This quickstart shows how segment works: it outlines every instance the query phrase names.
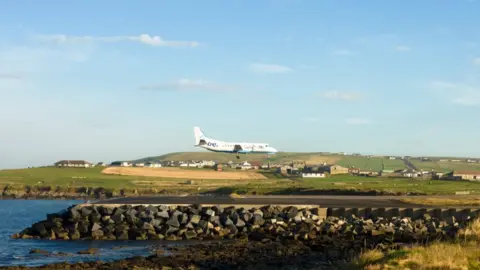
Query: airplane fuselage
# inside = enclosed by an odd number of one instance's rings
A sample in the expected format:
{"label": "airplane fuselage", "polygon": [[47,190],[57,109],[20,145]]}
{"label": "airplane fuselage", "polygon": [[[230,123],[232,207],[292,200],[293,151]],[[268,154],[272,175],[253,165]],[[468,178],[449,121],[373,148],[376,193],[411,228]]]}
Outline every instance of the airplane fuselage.
{"label": "airplane fuselage", "polygon": [[244,153],[242,154],[250,153],[254,153],[273,154],[277,152],[275,148],[269,147],[269,145],[265,143],[249,143],[227,142],[209,139],[203,144],[198,145],[198,146],[208,150],[216,152],[235,153]]}
{"label": "airplane fuselage", "polygon": [[277,150],[266,143],[258,143],[236,142],[229,142],[208,138],[204,134],[199,127],[195,127],[194,130],[196,142],[195,146],[203,148],[207,150],[215,152],[230,153],[236,153],[238,159],[238,154],[258,153],[259,154],[273,154],[277,153]]}

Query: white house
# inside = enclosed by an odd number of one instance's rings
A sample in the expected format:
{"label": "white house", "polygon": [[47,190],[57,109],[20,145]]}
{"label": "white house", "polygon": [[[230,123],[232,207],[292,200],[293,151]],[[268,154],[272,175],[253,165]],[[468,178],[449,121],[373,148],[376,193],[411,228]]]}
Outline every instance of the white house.
{"label": "white house", "polygon": [[247,170],[252,168],[251,164],[246,161],[240,165],[240,168],[243,170]]}
{"label": "white house", "polygon": [[325,174],[323,173],[302,173],[302,178],[324,178],[325,176]]}
{"label": "white house", "polygon": [[144,166],[147,167],[156,167],[154,168],[162,167],[162,164],[158,163],[146,162]]}

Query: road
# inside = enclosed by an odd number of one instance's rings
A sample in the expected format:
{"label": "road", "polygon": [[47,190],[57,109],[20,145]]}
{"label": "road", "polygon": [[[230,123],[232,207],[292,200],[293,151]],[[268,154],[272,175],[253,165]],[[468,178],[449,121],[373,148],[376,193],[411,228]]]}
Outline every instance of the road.
{"label": "road", "polygon": [[[321,207],[341,207],[350,208],[359,207],[357,208],[366,207],[376,208],[383,207],[397,207],[401,208],[408,207],[422,207],[437,208],[440,206],[425,206],[402,202],[401,199],[406,198],[425,198],[433,196],[338,196],[333,195],[311,196],[287,196],[280,195],[278,196],[242,196],[242,198],[232,198],[228,196],[151,196],[135,197],[117,198],[96,202],[96,204],[233,204],[256,205],[281,204],[302,205],[318,205]],[[451,198],[455,195],[447,195],[445,196],[435,196],[437,198]],[[457,208],[472,208],[470,207],[454,207]]]}
{"label": "road", "polygon": [[407,159],[404,159],[404,162],[407,168],[417,171],[419,170]]}

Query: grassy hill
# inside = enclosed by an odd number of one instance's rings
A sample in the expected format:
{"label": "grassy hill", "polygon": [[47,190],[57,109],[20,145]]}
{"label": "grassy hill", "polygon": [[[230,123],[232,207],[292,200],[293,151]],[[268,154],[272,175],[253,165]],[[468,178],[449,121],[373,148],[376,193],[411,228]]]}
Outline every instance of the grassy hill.
{"label": "grassy hill", "polygon": [[[336,154],[332,154],[317,152],[281,152],[269,157],[267,155],[259,154],[254,154],[240,155],[240,161],[258,161],[285,164],[294,161],[304,161],[309,165],[319,165],[323,163],[332,164],[336,164],[348,167],[352,166],[357,168],[364,169],[381,170],[385,167],[389,169],[401,169],[405,167],[403,161],[399,160],[390,160],[379,157],[368,158],[360,156],[347,156]],[[172,160],[176,161],[185,160],[213,160],[217,162],[237,161],[235,154],[208,152],[176,152],[159,156],[149,157],[133,161],[134,162],[140,162]]]}
{"label": "grassy hill", "polygon": [[[342,155],[317,152],[280,152],[270,157],[262,154],[254,154],[240,155],[239,161],[255,161],[285,164],[294,161],[304,161],[309,165],[318,165],[324,163],[331,164],[335,164],[347,167],[353,167],[365,170],[395,170],[407,168],[403,160],[399,159],[392,160],[382,157],[347,156]],[[159,161],[170,160],[178,161],[183,160],[212,160],[219,162],[237,161],[235,154],[209,152],[204,150],[200,152],[176,152],[158,156],[148,157],[132,161],[137,162]],[[468,164],[464,162],[457,163],[449,162],[444,162],[411,160],[411,163],[418,169],[422,169],[429,170],[434,169],[437,171],[446,172],[454,170],[463,170],[480,171],[480,164]]]}
{"label": "grassy hill", "polygon": [[[162,155],[158,156],[148,157],[136,160],[134,162],[160,161],[169,160],[177,161],[184,160],[214,160],[218,162],[222,162],[235,161],[236,159],[235,154],[223,153],[218,153],[206,151],[200,152],[175,152]],[[268,157],[267,155],[261,154],[256,154],[240,155],[240,160],[243,161],[245,160],[250,161],[262,161],[281,162],[285,161],[286,162],[290,161],[298,156],[310,156],[316,153],[300,153],[282,152],[272,156]]]}

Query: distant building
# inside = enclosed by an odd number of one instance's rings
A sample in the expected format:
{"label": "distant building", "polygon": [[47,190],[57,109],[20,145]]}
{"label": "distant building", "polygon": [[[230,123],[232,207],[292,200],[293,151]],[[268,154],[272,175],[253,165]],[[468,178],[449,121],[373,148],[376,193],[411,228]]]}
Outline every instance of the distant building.
{"label": "distant building", "polygon": [[453,173],[453,177],[454,179],[463,180],[473,180],[477,181],[480,180],[480,172],[476,171],[454,171]]}
{"label": "distant building", "polygon": [[348,170],[350,174],[356,175],[357,174],[360,172],[360,169],[356,168],[349,168]]}
{"label": "distant building", "polygon": [[318,172],[323,173],[327,172],[331,175],[342,174],[348,174],[349,172],[349,168],[343,167],[339,165],[326,165],[319,167]]}
{"label": "distant building", "polygon": [[381,174],[377,171],[367,170],[359,170],[358,175],[361,176],[378,176]]}
{"label": "distant building", "polygon": [[393,174],[395,171],[390,169],[385,169],[381,171],[381,175],[386,176]]}
{"label": "distant building", "polygon": [[84,160],[62,160],[55,163],[53,164],[57,167],[71,167],[84,168],[93,167],[95,166],[91,163]]}
{"label": "distant building", "polygon": [[323,173],[302,173],[302,178],[325,178],[325,174]]}
{"label": "distant building", "polygon": [[134,166],[137,167],[143,167],[146,165],[143,163],[135,163]]}
{"label": "distant building", "polygon": [[144,164],[144,167],[156,167],[154,168],[162,167],[162,164],[158,163],[156,163],[148,162]]}
{"label": "distant building", "polygon": [[253,169],[260,169],[262,165],[262,162],[258,161],[251,161],[250,163]]}
{"label": "distant building", "polygon": [[242,163],[240,168],[243,170],[247,170],[252,169],[252,168],[251,164],[246,161],[243,163]]}
{"label": "distant building", "polygon": [[129,167],[133,165],[129,162],[123,161],[115,161],[111,163],[110,166],[114,166]]}
{"label": "distant building", "polygon": [[217,171],[223,171],[223,165],[222,164],[218,164],[218,163],[214,165],[214,169]]}
{"label": "distant building", "polygon": [[419,177],[422,173],[416,171],[411,169],[406,169],[402,171],[402,176],[405,177],[410,178],[414,178]]}

